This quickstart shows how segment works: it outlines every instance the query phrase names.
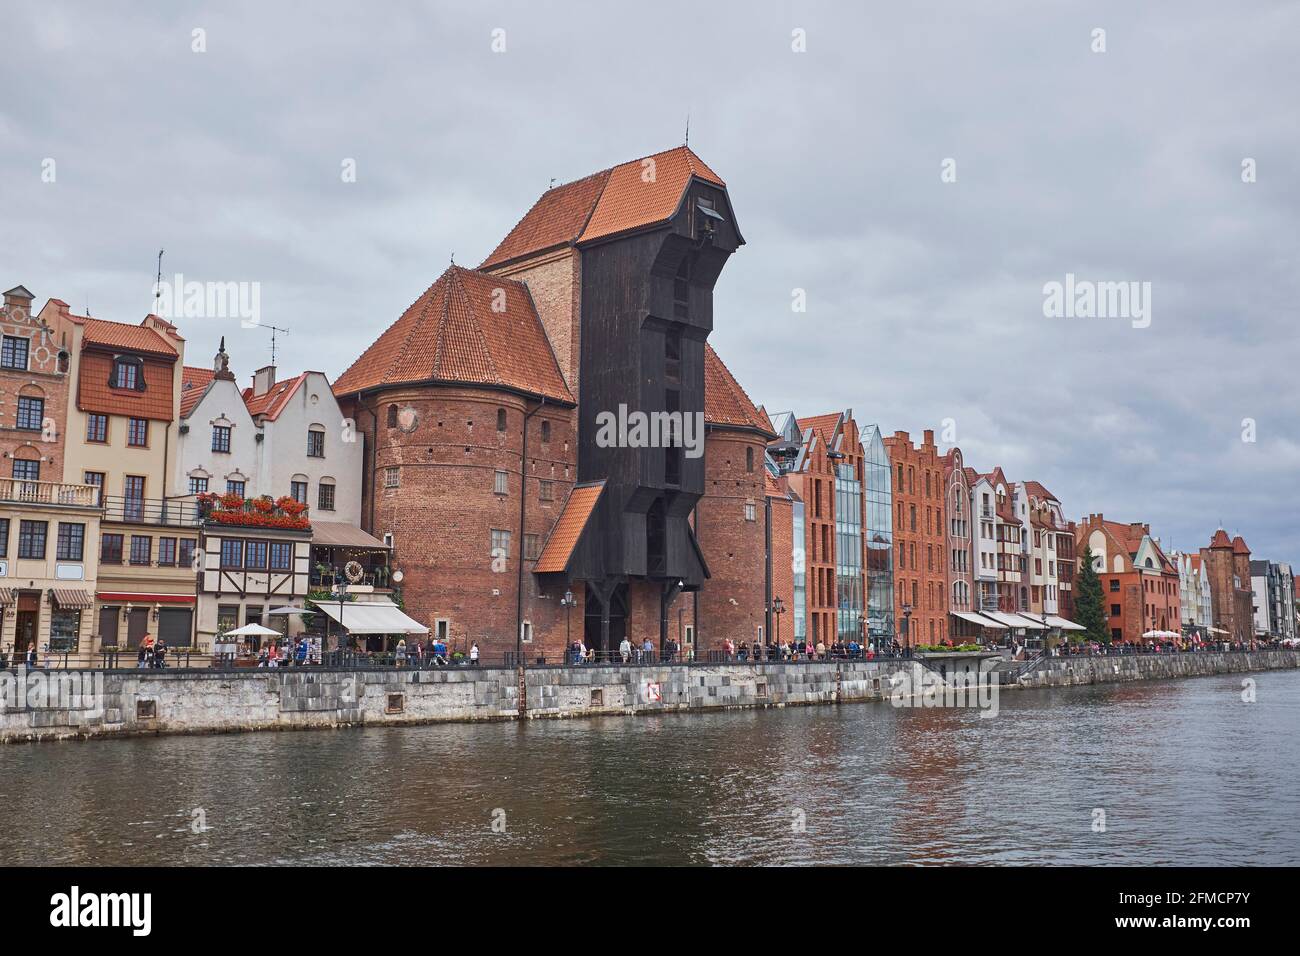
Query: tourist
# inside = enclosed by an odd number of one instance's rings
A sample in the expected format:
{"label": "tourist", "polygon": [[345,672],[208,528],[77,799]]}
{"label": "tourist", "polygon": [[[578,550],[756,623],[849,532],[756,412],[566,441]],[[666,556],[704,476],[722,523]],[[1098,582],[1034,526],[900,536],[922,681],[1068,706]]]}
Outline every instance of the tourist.
{"label": "tourist", "polygon": [[29,670],[37,668],[38,663],[37,648],[35,640],[33,640],[29,643],[26,658],[26,665]]}
{"label": "tourist", "polygon": [[480,658],[480,653],[479,648],[476,642],[472,642],[469,654],[469,657],[471,666],[477,666]]}
{"label": "tourist", "polygon": [[817,659],[820,660],[825,659],[826,651],[826,646],[824,641],[818,641],[816,648]]}
{"label": "tourist", "polygon": [[735,657],[735,646],[733,642],[730,638],[724,639],[723,650],[724,654],[727,660],[733,660]]}
{"label": "tourist", "polygon": [[654,656],[654,648],[651,641],[647,636],[644,640],[641,648],[644,662],[653,663],[655,659]]}
{"label": "tourist", "polygon": [[154,647],[154,654],[153,667],[156,669],[163,669],[166,665],[165,661],[167,650],[167,646],[164,639],[159,638]]}
{"label": "tourist", "polygon": [[628,664],[630,660],[632,651],[632,644],[625,635],[619,645],[620,656],[623,664]]}
{"label": "tourist", "polygon": [[137,651],[137,669],[145,669],[147,666],[148,647],[145,641],[142,640]]}
{"label": "tourist", "polygon": [[407,647],[404,638],[401,638],[395,648],[395,665],[400,668],[405,666],[407,662]]}
{"label": "tourist", "polygon": [[301,636],[298,642],[296,650],[296,662],[298,666],[305,666],[309,648],[306,636]]}

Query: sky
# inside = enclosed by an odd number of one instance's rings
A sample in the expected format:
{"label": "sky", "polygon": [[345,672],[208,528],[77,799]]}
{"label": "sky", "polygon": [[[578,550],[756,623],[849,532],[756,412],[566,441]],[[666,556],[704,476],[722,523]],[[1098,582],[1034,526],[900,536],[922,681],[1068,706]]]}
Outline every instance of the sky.
{"label": "sky", "polygon": [[[283,375],[309,367],[337,377],[449,264],[478,265],[549,185],[682,144],[689,116],[691,147],[725,180],[746,244],[729,261],[715,289],[712,343],[757,404],[803,416],[851,408],[859,423],[955,440],[972,466],[1046,484],[1069,514],[1148,522],[1167,548],[1197,549],[1220,525],[1245,537],[1256,557],[1300,564],[1300,513],[1292,502],[1300,471],[1300,342],[1295,329],[1300,291],[1300,3],[834,2],[207,3],[5,2],[6,54],[0,62],[0,280],[104,319],[137,322],[151,309],[159,249],[165,277],[257,288],[261,324],[279,326],[276,361]],[[187,364],[208,366],[222,335],[241,381],[269,360],[270,333],[232,318],[180,318]],[[1138,284],[1123,315],[1047,314],[1045,287],[1081,282]]]}

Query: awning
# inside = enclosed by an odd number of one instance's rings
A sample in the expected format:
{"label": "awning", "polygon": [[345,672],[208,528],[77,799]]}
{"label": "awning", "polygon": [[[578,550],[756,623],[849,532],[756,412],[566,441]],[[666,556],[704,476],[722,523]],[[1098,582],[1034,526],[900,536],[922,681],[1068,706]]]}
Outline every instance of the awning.
{"label": "awning", "polygon": [[9,606],[15,604],[14,589],[12,588],[4,587],[0,589],[0,606]]}
{"label": "awning", "polygon": [[85,589],[64,589],[54,588],[53,593],[53,598],[58,607],[65,610],[86,609],[93,607],[93,598]]}
{"label": "awning", "polygon": [[103,603],[117,603],[150,604],[154,603],[163,604],[193,604],[196,600],[195,595],[143,593],[137,592],[107,592],[101,591],[96,593],[96,597]]}
{"label": "awning", "polygon": [[998,629],[1006,629],[1006,625],[992,620],[971,612],[951,612],[953,616],[977,625],[983,627]]}
{"label": "awning", "polygon": [[1085,627],[1069,620],[1053,615],[1045,615],[1045,622],[1051,627],[1067,630],[1085,631]]}
{"label": "awning", "polygon": [[364,549],[391,550],[383,541],[377,539],[361,529],[345,522],[328,522],[313,519],[311,523],[312,531],[311,545],[325,547],[339,547]]}
{"label": "awning", "polygon": [[428,634],[429,629],[408,616],[392,602],[350,602],[322,601],[312,603],[351,634]]}
{"label": "awning", "polygon": [[1010,628],[1023,628],[1039,630],[1046,629],[1046,625],[1030,618],[1007,612],[995,611],[981,611],[982,615],[997,621]]}
{"label": "awning", "polygon": [[1214,627],[1209,627],[1206,629],[1210,632],[1220,634],[1230,634],[1231,632],[1227,630]]}

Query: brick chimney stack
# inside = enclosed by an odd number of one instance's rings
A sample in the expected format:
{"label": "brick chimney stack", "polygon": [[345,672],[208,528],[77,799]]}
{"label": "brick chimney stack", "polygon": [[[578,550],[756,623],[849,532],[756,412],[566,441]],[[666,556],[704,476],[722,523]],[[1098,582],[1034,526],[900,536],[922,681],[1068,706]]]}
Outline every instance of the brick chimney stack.
{"label": "brick chimney stack", "polygon": [[254,373],[253,380],[253,392],[254,396],[259,396],[268,392],[276,383],[276,367],[272,365],[268,365],[259,369]]}

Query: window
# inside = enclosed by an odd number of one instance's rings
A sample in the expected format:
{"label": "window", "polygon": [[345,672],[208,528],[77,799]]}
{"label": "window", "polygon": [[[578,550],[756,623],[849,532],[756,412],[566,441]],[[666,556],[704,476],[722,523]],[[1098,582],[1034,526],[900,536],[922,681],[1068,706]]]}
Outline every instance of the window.
{"label": "window", "polygon": [[104,473],[86,471],[83,475],[83,483],[93,487],[97,490],[96,499],[97,503],[102,502],[102,491],[105,477]]}
{"label": "window", "polygon": [[223,538],[221,543],[220,562],[222,568],[241,568],[243,564],[243,541],[238,539]]}
{"label": "window", "polygon": [[26,370],[28,365],[29,340],[24,337],[7,336],[3,336],[3,344],[0,350],[0,367],[11,369]]}
{"label": "window", "polygon": [[12,474],[13,478],[24,481],[38,481],[40,474],[40,460],[22,459],[15,458],[13,461]]}
{"label": "window", "polygon": [[1120,589],[1120,582],[1116,579],[1112,579],[1109,583],[1109,590],[1112,592],[1118,592]]}
{"label": "window", "polygon": [[41,559],[45,557],[48,522],[23,520],[20,523],[18,551],[18,558]]}
{"label": "window", "polygon": [[28,397],[18,397],[16,428],[23,430],[38,431],[42,429],[44,414],[44,400],[40,398]]}
{"label": "window", "polygon": [[66,652],[75,653],[79,645],[79,636],[82,612],[78,610],[68,610],[59,608],[51,611],[50,638],[50,650],[56,652]]}
{"label": "window", "polygon": [[246,484],[245,480],[227,479],[226,486],[226,490],[227,494],[237,495],[241,497],[245,497]]}
{"label": "window", "polygon": [[752,473],[754,468],[754,449],[751,447],[746,447],[746,471]]}
{"label": "window", "polygon": [[1110,607],[1110,612],[1111,616],[1119,616],[1121,613],[1121,606],[1118,604],[1112,604]]}
{"label": "window", "polygon": [[551,424],[549,420],[543,419],[541,423],[541,439],[542,443],[548,443],[551,439]]}
{"label": "window", "polygon": [[398,409],[396,404],[391,404],[387,406],[386,415],[386,424],[388,428],[393,428],[398,426]]}
{"label": "window", "polygon": [[395,466],[385,468],[384,478],[385,482],[385,488],[396,488],[400,487],[400,468]]}
{"label": "window", "polygon": [[107,436],[108,416],[101,414],[91,414],[87,415],[87,428],[86,441],[94,443],[107,443]]}
{"label": "window", "polygon": [[189,477],[189,493],[194,494],[205,493],[208,489],[208,478],[204,477]]}
{"label": "window", "polygon": [[229,453],[231,448],[231,426],[226,426],[214,425],[212,431],[211,450],[214,452]]}
{"label": "window", "polygon": [[274,571],[287,571],[291,569],[292,555],[292,545],[284,542],[271,542],[269,551],[270,561],[270,569]]}
{"label": "window", "polygon": [[313,428],[309,430],[307,438],[307,455],[310,457],[325,457],[324,444],[325,435],[323,429],[317,428]]}
{"label": "window", "polygon": [[491,556],[509,558],[511,531],[493,529],[491,531]]}
{"label": "window", "polygon": [[753,502],[745,502],[744,509],[744,516],[746,521],[756,521],[756,504]]}
{"label": "window", "polygon": [[554,482],[549,480],[541,480],[539,483],[539,499],[542,501],[550,501],[554,500]]}
{"label": "window", "polygon": [[536,560],[540,555],[540,535],[527,533],[524,536],[524,558],[527,560]]}
{"label": "window", "polygon": [[123,551],[124,535],[106,533],[101,536],[101,546],[100,559],[101,563],[114,564],[121,564],[123,559]]}
{"label": "window", "polygon": [[152,538],[147,535],[132,535],[130,547],[130,565],[148,566],[152,559]]}
{"label": "window", "polygon": [[322,482],[319,486],[318,495],[318,509],[325,511],[333,511],[335,506],[335,486],[331,483]]}
{"label": "window", "polygon": [[158,566],[175,566],[176,562],[176,551],[177,539],[169,537],[158,538]]}
{"label": "window", "polygon": [[308,483],[304,481],[291,481],[290,492],[290,496],[296,501],[303,504],[307,504]]}
{"label": "window", "polygon": [[505,432],[507,427],[507,417],[505,409],[498,409],[497,413],[496,428],[498,432]]}
{"label": "window", "polygon": [[6,557],[8,553],[7,549],[8,545],[10,525],[10,519],[6,518],[0,518],[0,557]]}
{"label": "window", "polygon": [[130,418],[128,425],[128,434],[127,445],[133,447],[146,447],[148,443],[148,420],[137,418]]}
{"label": "window", "polygon": [[494,477],[494,493],[498,495],[505,495],[508,491],[508,472],[500,470],[496,470]]}
{"label": "window", "polygon": [[142,360],[133,358],[117,357],[114,362],[112,377],[109,384],[113,387],[141,391],[145,390],[142,372]]}
{"label": "window", "polygon": [[84,546],[85,525],[80,523],[67,523],[61,522],[58,526],[58,535],[56,549],[56,559],[61,560],[79,562],[83,560]]}
{"label": "window", "polygon": [[267,542],[255,540],[250,540],[245,543],[245,567],[251,570],[255,569],[260,570],[267,568]]}
{"label": "window", "polygon": [[196,542],[194,539],[180,539],[178,542],[178,551],[177,562],[178,566],[192,566],[194,561],[195,546]]}

